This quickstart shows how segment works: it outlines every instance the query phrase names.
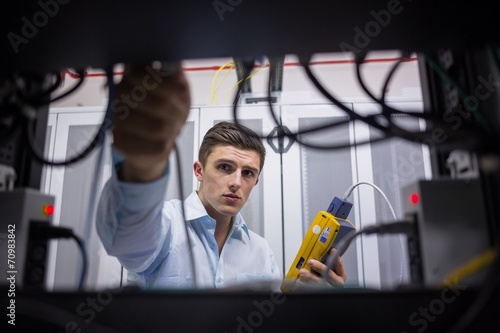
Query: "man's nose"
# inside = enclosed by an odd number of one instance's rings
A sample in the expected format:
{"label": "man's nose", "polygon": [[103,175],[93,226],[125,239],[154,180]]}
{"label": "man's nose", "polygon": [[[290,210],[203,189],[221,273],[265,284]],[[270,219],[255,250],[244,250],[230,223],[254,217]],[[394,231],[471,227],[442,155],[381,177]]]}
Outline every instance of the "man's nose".
{"label": "man's nose", "polygon": [[238,189],[241,187],[241,183],[242,175],[240,171],[235,171],[237,172],[232,173],[229,186],[234,189]]}

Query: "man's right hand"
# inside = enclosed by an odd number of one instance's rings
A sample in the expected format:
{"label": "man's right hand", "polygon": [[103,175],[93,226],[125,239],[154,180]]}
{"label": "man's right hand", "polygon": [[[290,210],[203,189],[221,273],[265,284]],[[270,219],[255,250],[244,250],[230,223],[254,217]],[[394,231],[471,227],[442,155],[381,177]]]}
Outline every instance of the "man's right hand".
{"label": "man's right hand", "polygon": [[113,145],[125,158],[123,165],[118,175],[121,180],[129,182],[147,182],[160,178],[168,162],[168,158],[175,145],[175,141],[187,119],[191,105],[189,84],[179,64],[174,71],[167,71],[163,69],[156,70],[150,65],[141,66],[133,65],[126,65],[123,76],[118,86],[118,101],[115,105],[112,125]]}

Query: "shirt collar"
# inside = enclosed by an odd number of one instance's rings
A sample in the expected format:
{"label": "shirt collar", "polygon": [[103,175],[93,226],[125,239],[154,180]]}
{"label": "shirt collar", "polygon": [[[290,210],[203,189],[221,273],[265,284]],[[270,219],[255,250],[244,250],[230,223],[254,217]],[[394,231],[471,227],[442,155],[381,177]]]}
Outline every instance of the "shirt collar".
{"label": "shirt collar", "polygon": [[[184,206],[186,211],[186,219],[189,221],[196,220],[208,216],[207,212],[200,199],[196,191],[193,191],[184,202]],[[233,229],[240,228],[245,231],[245,232],[250,239],[250,234],[247,226],[243,218],[239,212],[233,219]]]}

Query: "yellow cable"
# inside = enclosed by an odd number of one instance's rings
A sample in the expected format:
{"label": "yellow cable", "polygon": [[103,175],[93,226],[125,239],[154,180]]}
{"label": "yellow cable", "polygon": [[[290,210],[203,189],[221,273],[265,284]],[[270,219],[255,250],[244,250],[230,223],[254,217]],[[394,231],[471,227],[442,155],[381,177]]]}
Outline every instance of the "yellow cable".
{"label": "yellow cable", "polygon": [[497,249],[490,249],[475,257],[469,261],[464,265],[460,267],[448,275],[444,280],[441,287],[445,287],[450,283],[455,283],[477,271],[481,268],[485,266],[490,264],[495,258],[497,254]]}
{"label": "yellow cable", "polygon": [[262,68],[266,67],[269,63],[268,61],[267,63],[263,65],[256,70],[251,73],[247,78],[239,80],[229,91],[226,95],[226,103],[229,104],[229,96],[234,89],[243,81],[249,79],[254,75],[258,73]]}
{"label": "yellow cable", "polygon": [[234,67],[234,62],[232,61],[228,61],[228,62],[221,66],[219,68],[216,72],[212,80],[211,89],[211,104],[217,104],[216,93],[215,83],[217,78],[219,74],[227,65],[232,64],[233,64]]}
{"label": "yellow cable", "polygon": [[214,95],[216,96],[218,90],[222,83],[224,82],[228,75],[235,67],[234,63],[233,63],[226,72],[215,88]]}

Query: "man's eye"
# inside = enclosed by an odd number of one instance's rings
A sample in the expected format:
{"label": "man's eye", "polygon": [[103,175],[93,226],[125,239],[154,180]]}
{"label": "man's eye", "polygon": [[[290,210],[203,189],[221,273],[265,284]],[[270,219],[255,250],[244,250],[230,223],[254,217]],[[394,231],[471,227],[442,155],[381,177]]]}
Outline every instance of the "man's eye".
{"label": "man's eye", "polygon": [[246,176],[253,176],[254,174],[254,172],[249,170],[245,170],[244,172],[243,170],[243,174]]}
{"label": "man's eye", "polygon": [[219,169],[224,170],[229,170],[230,168],[231,167],[227,164],[220,164],[219,167]]}

